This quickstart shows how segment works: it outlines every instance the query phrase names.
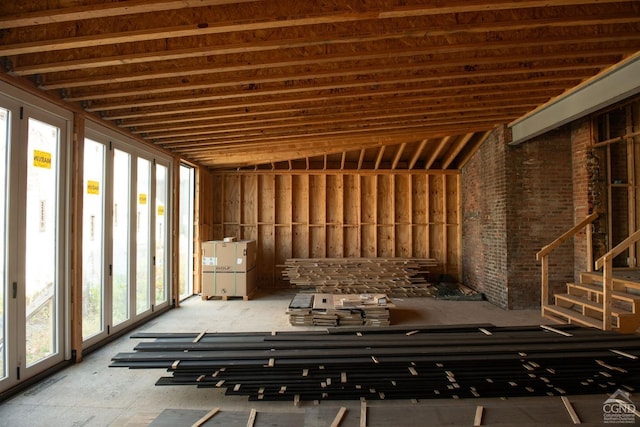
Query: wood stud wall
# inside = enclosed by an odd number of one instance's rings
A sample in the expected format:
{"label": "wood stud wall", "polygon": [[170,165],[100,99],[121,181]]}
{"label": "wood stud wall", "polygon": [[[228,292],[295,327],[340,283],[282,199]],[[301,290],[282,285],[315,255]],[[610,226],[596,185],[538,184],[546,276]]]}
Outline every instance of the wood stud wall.
{"label": "wood stud wall", "polygon": [[358,257],[400,257],[435,258],[440,266],[431,272],[432,280],[444,273],[460,279],[461,233],[459,213],[459,174],[455,172],[412,172],[397,171],[390,173],[383,171],[326,173],[306,171],[258,171],[254,172],[202,172],[200,176],[200,196],[202,200],[200,213],[202,241],[232,237],[256,240],[258,251],[258,287],[287,287],[281,276],[282,266],[287,258]]}

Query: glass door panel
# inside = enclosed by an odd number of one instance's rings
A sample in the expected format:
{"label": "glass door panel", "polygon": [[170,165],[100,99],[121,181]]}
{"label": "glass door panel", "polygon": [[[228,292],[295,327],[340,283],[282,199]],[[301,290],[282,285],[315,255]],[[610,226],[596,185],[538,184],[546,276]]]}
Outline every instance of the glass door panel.
{"label": "glass door panel", "polygon": [[194,218],[193,214],[194,204],[194,169],[188,166],[180,165],[180,199],[179,204],[180,208],[179,237],[179,285],[180,299],[187,298],[193,294],[193,229]]}
{"label": "glass door panel", "polygon": [[124,322],[130,318],[129,293],[130,289],[129,285],[130,233],[130,209],[131,155],[125,152],[114,148],[113,165],[113,182],[112,241],[112,269],[111,273],[112,279],[112,322],[114,326]]}
{"label": "glass door panel", "polygon": [[7,271],[6,266],[7,254],[5,249],[7,244],[7,223],[6,212],[8,203],[7,184],[7,161],[9,134],[10,129],[9,124],[10,112],[6,109],[0,108],[0,228],[0,334],[0,380],[6,378],[7,374],[7,335],[6,331],[7,325],[7,306],[6,306],[8,290],[7,284]]}
{"label": "glass door panel", "polygon": [[136,263],[136,314],[141,314],[150,308],[150,234],[150,207],[151,203],[150,194],[150,168],[151,162],[142,158],[138,158],[137,165],[137,193],[136,246],[137,250]]}
{"label": "glass door panel", "polygon": [[58,312],[57,300],[58,278],[57,237],[58,209],[58,162],[59,128],[29,117],[28,134],[26,210],[25,267],[25,307],[26,363],[28,367],[58,352],[57,320]]}
{"label": "glass door panel", "polygon": [[104,243],[105,173],[105,145],[85,138],[84,149],[83,219],[83,244],[82,249],[83,267],[83,306],[82,311],[83,315],[82,330],[84,341],[104,331]]}
{"label": "glass door panel", "polygon": [[156,182],[155,235],[155,304],[158,305],[167,301],[166,280],[166,266],[167,234],[167,217],[166,212],[168,188],[167,187],[167,167],[162,165],[156,165]]}
{"label": "glass door panel", "polygon": [[[65,341],[64,317],[66,302],[64,298],[66,286],[64,278],[68,267],[66,230],[68,223],[67,216],[65,143],[71,115],[61,110],[23,105],[15,96],[22,95],[14,92],[9,97],[2,92],[0,98],[0,393],[63,361],[70,353]],[[4,88],[0,81],[0,91]]]}

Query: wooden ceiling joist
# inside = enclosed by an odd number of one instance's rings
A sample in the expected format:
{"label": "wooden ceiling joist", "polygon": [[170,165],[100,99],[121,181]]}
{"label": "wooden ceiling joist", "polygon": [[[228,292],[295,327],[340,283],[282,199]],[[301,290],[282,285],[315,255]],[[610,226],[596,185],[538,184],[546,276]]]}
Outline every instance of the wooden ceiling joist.
{"label": "wooden ceiling joist", "polygon": [[[163,40],[167,38],[178,38],[237,32],[260,31],[278,28],[285,28],[327,24],[332,25],[372,20],[374,17],[370,12],[330,13],[319,16],[291,18],[284,20],[276,20],[266,17],[233,23],[219,22],[201,22],[196,25],[166,26],[134,31],[125,31],[106,34],[102,33],[84,36],[77,36],[58,39],[48,39],[10,44],[0,46],[0,56],[22,55],[72,49],[93,48],[116,44],[142,42],[152,40]],[[639,21],[639,17],[623,17],[613,13],[609,16],[602,14],[595,16],[581,16],[541,18],[523,18],[494,23],[490,22],[459,24],[454,29],[444,26],[440,28],[429,27],[418,34],[422,37],[444,36],[461,32],[497,32],[516,31],[537,28],[600,25],[615,25]],[[412,16],[414,18],[426,9],[418,8]],[[368,41],[373,40],[361,38],[353,41]],[[411,33],[407,32],[401,35],[408,38]]]}
{"label": "wooden ceiling joist", "polygon": [[[83,102],[98,99],[126,98],[142,96],[156,95],[179,92],[243,87],[262,87],[286,84],[300,86],[320,86],[322,81],[330,81],[332,88],[341,87],[349,81],[358,81],[358,85],[377,84],[391,84],[400,83],[404,84],[434,82],[442,81],[442,75],[438,72],[447,71],[447,79],[496,78],[509,75],[515,78],[522,77],[527,78],[531,73],[518,62],[513,69],[506,69],[507,63],[497,69],[477,70],[471,73],[467,70],[433,70],[428,74],[424,73],[424,65],[405,67],[399,72],[397,68],[393,69],[391,64],[383,68],[373,69],[362,69],[355,71],[336,71],[320,74],[311,74],[307,73],[302,81],[296,81],[299,75],[291,73],[283,77],[265,78],[256,77],[238,81],[238,76],[225,76],[226,80],[217,79],[210,81],[187,83],[183,81],[171,85],[163,86],[161,82],[154,82],[151,89],[149,84],[126,90],[115,88],[102,88],[90,87],[82,91],[74,91],[63,97],[68,102]],[[581,71],[588,75],[592,75],[594,70],[598,70],[607,63],[606,59],[591,62],[571,63],[565,60],[563,64],[551,64],[537,67],[536,74],[543,74],[554,75],[563,72],[567,73]],[[340,79],[333,84],[332,79]]]}
{"label": "wooden ceiling joist", "polygon": [[117,2],[94,0],[90,2],[24,0],[0,3],[0,67],[12,77],[102,119],[190,161],[214,169],[281,170],[349,169],[386,171],[439,170],[455,172],[466,164],[495,126],[515,120],[640,50],[640,2],[633,0],[482,0],[426,2],[419,0],[376,0],[356,4],[335,0],[326,2],[221,0],[128,0]]}
{"label": "wooden ceiling joist", "polygon": [[[92,69],[104,67],[113,67],[124,64],[140,64],[161,61],[177,61],[197,57],[211,57],[215,55],[236,55],[254,52],[267,52],[317,46],[327,46],[327,41],[323,39],[313,42],[302,39],[289,42],[285,45],[280,41],[241,44],[236,46],[225,45],[217,47],[181,49],[176,49],[172,51],[144,52],[108,57],[91,57],[79,59],[72,59],[60,62],[38,63],[30,64],[17,61],[23,56],[15,57],[10,70],[12,74],[24,76],[83,69]],[[595,42],[611,42],[622,39],[635,41],[640,38],[636,29],[629,25],[617,25],[606,34],[595,36],[587,31],[574,31],[575,34],[567,36],[560,29],[554,34],[544,38],[545,42],[533,40],[488,40],[484,38],[476,37],[476,41],[436,45],[432,40],[413,37],[408,41],[414,44],[428,44],[420,49],[433,53],[461,55],[482,49],[503,49],[532,48],[542,46],[559,46]],[[374,48],[378,50],[390,46],[392,50],[396,43],[391,43],[382,36],[371,36],[369,41],[362,37],[351,39],[339,39],[336,50],[341,50],[343,57],[353,57],[353,48],[364,46],[363,50],[367,52]],[[367,45],[376,42],[386,42],[381,46],[376,47]],[[538,32],[532,31],[532,37]],[[442,43],[448,42],[443,38]]]}
{"label": "wooden ceiling joist", "polygon": [[[99,91],[99,86],[138,82],[148,82],[150,78],[160,83],[162,79],[183,79],[196,76],[212,76],[228,73],[232,76],[250,72],[256,78],[256,73],[265,70],[282,70],[286,72],[301,68],[300,72],[309,73],[309,69],[338,69],[350,73],[384,71],[390,68],[396,70],[400,67],[405,71],[414,68],[420,70],[440,70],[444,67],[466,67],[471,61],[475,67],[496,65],[496,58],[491,56],[478,56],[483,51],[478,51],[472,58],[447,55],[438,58],[426,49],[422,51],[399,51],[387,54],[361,54],[355,59],[351,57],[325,55],[319,58],[294,60],[286,59],[281,61],[271,57],[264,60],[254,60],[250,63],[224,64],[212,68],[210,64],[203,65],[183,60],[184,67],[179,69],[169,69],[170,64],[159,63],[138,71],[128,70],[126,65],[116,66],[117,72],[112,68],[96,70],[89,72],[69,70],[58,75],[53,73],[42,78],[38,86],[44,90],[66,89],[89,86]],[[568,52],[555,53],[551,51],[531,50],[524,54],[517,48],[494,70],[523,67],[521,65],[544,61],[564,61],[573,59],[582,61],[589,58],[601,58],[608,63],[615,61],[629,49],[621,43],[597,48],[592,47],[585,49],[583,44]]]}

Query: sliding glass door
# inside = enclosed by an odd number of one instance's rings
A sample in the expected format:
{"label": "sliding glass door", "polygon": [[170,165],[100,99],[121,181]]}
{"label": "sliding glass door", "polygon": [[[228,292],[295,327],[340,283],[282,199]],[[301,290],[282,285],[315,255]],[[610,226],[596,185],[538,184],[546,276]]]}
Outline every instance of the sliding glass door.
{"label": "sliding glass door", "polygon": [[105,200],[105,175],[106,147],[99,142],[89,139],[85,139],[83,164],[84,165],[83,200],[83,225],[82,254],[83,276],[82,296],[83,306],[82,311],[83,315],[82,328],[83,339],[86,340],[105,332],[104,306],[105,294]]}
{"label": "sliding glass door", "polygon": [[169,225],[167,219],[168,214],[167,209],[169,197],[168,188],[169,183],[168,178],[169,169],[167,165],[156,164],[155,171],[155,199],[156,203],[155,210],[155,241],[154,264],[155,280],[154,284],[155,300],[156,305],[167,303],[168,299],[168,278],[169,256],[167,251],[169,246]]}
{"label": "sliding glass door", "polygon": [[9,308],[7,303],[12,290],[8,280],[8,265],[7,261],[8,231],[7,213],[9,202],[8,185],[9,181],[8,177],[9,167],[8,161],[9,157],[11,112],[9,109],[0,107],[0,226],[0,302],[0,390],[4,389],[1,384],[8,381],[8,356],[7,351],[11,345],[7,331],[9,316]]}
{"label": "sliding glass door", "polygon": [[151,197],[151,161],[144,158],[137,157],[137,172],[136,177],[137,185],[137,208],[135,221],[136,235],[136,314],[138,315],[150,309],[151,305],[151,279],[150,281],[151,271],[150,269],[152,260],[151,255],[151,215],[150,206],[153,201]]}
{"label": "sliding glass door", "polygon": [[26,192],[26,211],[24,229],[25,278],[24,282],[25,294],[25,318],[26,367],[29,367],[59,352],[59,340],[60,308],[58,303],[60,290],[60,275],[58,257],[59,241],[64,240],[59,234],[59,183],[60,168],[59,161],[60,127],[29,117],[28,122]]}
{"label": "sliding glass door", "polygon": [[66,354],[65,303],[67,268],[66,232],[67,228],[66,179],[66,154],[64,149],[70,117],[61,117],[9,97],[0,96],[0,216],[2,227],[0,231],[0,335],[0,392],[64,360]]}
{"label": "sliding glass door", "polygon": [[83,338],[85,347],[92,345],[110,334],[146,317],[159,308],[168,306],[169,296],[168,284],[170,243],[168,229],[168,215],[170,175],[170,160],[141,149],[133,143],[125,143],[120,136],[96,125],[87,130],[84,148],[83,259]]}
{"label": "sliding glass door", "polygon": [[112,298],[111,303],[112,326],[116,326],[125,322],[131,318],[131,306],[130,302],[131,278],[130,274],[131,252],[131,154],[118,149],[113,149],[112,188],[110,193],[112,197],[111,209],[111,263],[109,267],[111,279]]}
{"label": "sliding glass door", "polygon": [[169,288],[171,241],[169,229],[171,205],[172,158],[132,140],[124,141],[122,135],[92,123],[81,148],[83,177],[81,201],[82,228],[77,240],[70,233],[69,183],[70,179],[70,130],[74,115],[0,82],[0,393],[72,357],[69,341],[72,332],[70,303],[71,287],[70,250],[72,243],[78,243],[82,258],[82,320],[73,324],[81,327],[84,348],[144,319],[160,308],[168,307],[172,296]]}

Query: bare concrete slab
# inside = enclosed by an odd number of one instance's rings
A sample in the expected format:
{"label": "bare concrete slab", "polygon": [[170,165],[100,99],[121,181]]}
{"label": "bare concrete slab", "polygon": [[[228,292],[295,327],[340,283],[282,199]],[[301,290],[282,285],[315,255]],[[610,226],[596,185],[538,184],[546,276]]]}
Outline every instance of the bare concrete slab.
{"label": "bare concrete slab", "polygon": [[[296,408],[292,402],[250,402],[240,396],[225,396],[222,389],[200,389],[193,387],[155,387],[155,381],[166,372],[162,370],[135,370],[108,368],[111,357],[118,353],[131,351],[139,340],[130,339],[127,335],[86,356],[83,362],[63,370],[31,388],[0,404],[0,426],[22,427],[55,426],[59,427],[108,426],[148,426],[166,410],[190,410],[206,413],[216,406],[227,412],[249,413],[253,407],[259,412],[302,413],[306,418],[303,424],[311,426],[329,425],[340,407],[345,405],[350,409],[344,420],[347,426],[359,421],[359,402],[302,403]],[[318,330],[314,326],[296,327],[289,325],[286,309],[295,291],[260,292],[253,300],[203,301],[197,297],[185,301],[179,309],[172,310],[133,331],[170,332],[196,332]],[[391,313],[393,325],[424,324],[431,325],[489,323],[499,326],[518,325],[534,325],[545,323],[537,310],[505,311],[485,301],[445,301],[428,298],[403,298],[394,300],[397,309]],[[409,409],[420,406],[428,418],[423,425],[455,425],[462,419],[467,420],[462,425],[471,425],[479,400],[431,400],[412,404],[406,401],[378,401],[369,403],[370,426],[415,426],[426,416],[409,416]],[[534,425],[546,417],[563,411],[558,396],[552,401],[533,399],[517,399],[506,402],[496,400],[486,401],[488,425]],[[602,422],[600,408],[607,396],[575,397],[577,410],[596,423]],[[548,419],[547,425],[567,422],[564,413],[561,420]],[[501,409],[503,404],[507,408],[516,401],[521,409]],[[553,412],[543,410],[553,401]],[[522,420],[509,419],[523,414]],[[532,416],[527,402],[532,402]],[[261,419],[268,423],[268,415]]]}

